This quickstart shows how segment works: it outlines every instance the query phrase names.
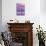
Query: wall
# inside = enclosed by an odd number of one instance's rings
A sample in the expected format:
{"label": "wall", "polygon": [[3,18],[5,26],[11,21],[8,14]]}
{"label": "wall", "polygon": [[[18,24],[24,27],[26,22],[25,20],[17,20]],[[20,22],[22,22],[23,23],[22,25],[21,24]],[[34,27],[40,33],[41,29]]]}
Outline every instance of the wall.
{"label": "wall", "polygon": [[40,8],[41,12],[45,14],[46,12],[46,0],[40,0]]}
{"label": "wall", "polygon": [[[16,19],[19,20],[20,22],[24,22],[26,20],[30,20],[32,22],[38,22],[40,20],[37,21],[38,18],[39,20],[40,8],[40,0],[39,1],[35,0],[36,1],[32,0],[26,0],[28,1],[20,0],[3,0],[2,3],[2,18],[3,26],[5,26],[8,20],[12,19]],[[25,12],[26,10],[25,15],[26,16],[17,16],[16,13],[16,3],[19,3],[17,2],[22,3],[26,4],[25,5]],[[34,19],[35,17],[35,21]],[[20,1],[21,1],[22,2],[20,2]],[[18,19],[18,18],[19,18],[20,19]],[[22,20],[22,18],[23,18],[23,19]],[[5,29],[6,29],[6,28],[5,27]]]}
{"label": "wall", "polygon": [[0,0],[0,31],[3,31],[1,30],[2,28],[2,0]]}
{"label": "wall", "polygon": [[45,22],[46,18],[46,0],[40,0],[40,23],[43,28],[44,31],[46,31],[46,20]]}
{"label": "wall", "polygon": [[[18,22],[25,22],[25,20],[30,20],[31,23],[34,23],[33,28],[33,44],[34,46],[38,46],[38,40],[36,36],[36,26],[37,28],[40,23],[42,27],[46,29],[45,26],[46,28],[45,24],[46,26],[46,22],[44,21],[46,18],[46,16],[43,14],[41,13],[43,13],[41,8],[43,8],[44,5],[42,6],[41,7],[42,4],[43,3],[39,1],[41,0],[2,0],[2,23],[3,29],[1,30],[6,31],[8,30],[7,22],[11,19],[16,19],[20,21]],[[16,13],[16,3],[24,3],[25,5],[25,16],[17,16]],[[40,4],[40,2],[41,4],[40,6]],[[44,15],[44,16],[43,17],[43,15]]]}

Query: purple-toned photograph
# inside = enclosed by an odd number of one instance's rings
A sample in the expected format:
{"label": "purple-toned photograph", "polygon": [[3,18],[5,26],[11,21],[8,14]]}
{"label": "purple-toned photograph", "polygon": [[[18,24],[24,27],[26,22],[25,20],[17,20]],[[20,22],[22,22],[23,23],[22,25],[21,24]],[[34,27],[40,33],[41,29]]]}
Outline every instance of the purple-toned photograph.
{"label": "purple-toned photograph", "polygon": [[21,16],[25,15],[25,5],[20,3],[17,3],[16,6],[16,14],[19,15],[23,15]]}

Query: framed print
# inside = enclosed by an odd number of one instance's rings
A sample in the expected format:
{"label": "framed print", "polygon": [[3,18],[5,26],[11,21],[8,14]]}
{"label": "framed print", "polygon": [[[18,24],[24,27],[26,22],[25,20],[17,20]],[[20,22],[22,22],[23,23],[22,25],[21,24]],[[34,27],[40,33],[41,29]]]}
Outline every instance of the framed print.
{"label": "framed print", "polygon": [[25,5],[20,3],[17,3],[16,6],[16,15],[21,15],[21,16],[25,15]]}

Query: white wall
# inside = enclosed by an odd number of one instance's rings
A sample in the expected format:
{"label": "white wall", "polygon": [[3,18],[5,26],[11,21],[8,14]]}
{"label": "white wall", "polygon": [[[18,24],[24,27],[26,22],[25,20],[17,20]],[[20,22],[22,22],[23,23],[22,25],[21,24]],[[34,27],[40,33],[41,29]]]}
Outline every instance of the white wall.
{"label": "white wall", "polygon": [[[37,0],[34,1],[34,0],[27,0],[27,1],[24,1],[24,0],[2,0],[2,22],[3,22],[3,24],[5,26],[5,23],[7,23],[8,20],[10,20],[10,19],[16,19],[19,20],[20,22],[24,22],[25,20],[28,20],[29,19],[31,22],[38,22],[39,20],[37,21],[38,18],[39,18],[39,14],[40,14],[40,0],[38,1]],[[18,16],[16,15],[16,3],[20,2],[19,3],[24,3],[25,4],[25,10],[26,12],[25,12],[25,16]],[[34,20],[34,18],[36,19]],[[22,19],[23,18],[23,19]],[[24,20],[24,21],[23,21]]]}
{"label": "white wall", "polygon": [[46,20],[45,22],[46,18],[46,0],[40,0],[40,23],[43,28],[44,31],[46,31]]}
{"label": "white wall", "polygon": [[[36,27],[38,27],[39,24],[41,24],[41,26],[46,27],[45,25],[46,25],[46,22],[45,23],[46,15],[42,14],[42,12],[41,12],[42,10],[41,9],[42,8],[42,4],[40,5],[40,0],[2,0],[2,25],[3,25],[3,31],[6,31],[8,27],[7,27],[7,23],[10,19],[16,19],[19,20],[19,22],[24,22],[25,20],[30,20],[31,23],[34,23],[34,25],[33,25],[33,35],[34,37],[33,37],[33,44],[34,46],[38,46],[38,40],[36,36]],[[24,3],[25,4],[25,16],[18,16],[16,15],[16,3]],[[44,5],[43,6],[44,6]],[[41,7],[40,6],[41,6]],[[41,13],[41,14],[40,14]],[[44,16],[43,15],[44,15]],[[46,29],[46,28],[45,29]],[[36,39],[37,39],[37,40]]]}
{"label": "white wall", "polygon": [[40,0],[40,6],[41,12],[45,14],[46,12],[46,0]]}
{"label": "white wall", "polygon": [[0,0],[0,31],[3,31],[1,30],[2,28],[2,0]]}

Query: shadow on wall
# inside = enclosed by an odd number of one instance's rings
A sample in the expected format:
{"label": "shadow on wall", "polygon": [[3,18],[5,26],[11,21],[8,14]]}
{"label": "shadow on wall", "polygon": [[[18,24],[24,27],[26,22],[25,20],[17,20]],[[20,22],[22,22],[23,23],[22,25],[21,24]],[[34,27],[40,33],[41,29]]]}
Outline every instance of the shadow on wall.
{"label": "shadow on wall", "polygon": [[46,13],[46,0],[40,0],[40,10],[42,13]]}

